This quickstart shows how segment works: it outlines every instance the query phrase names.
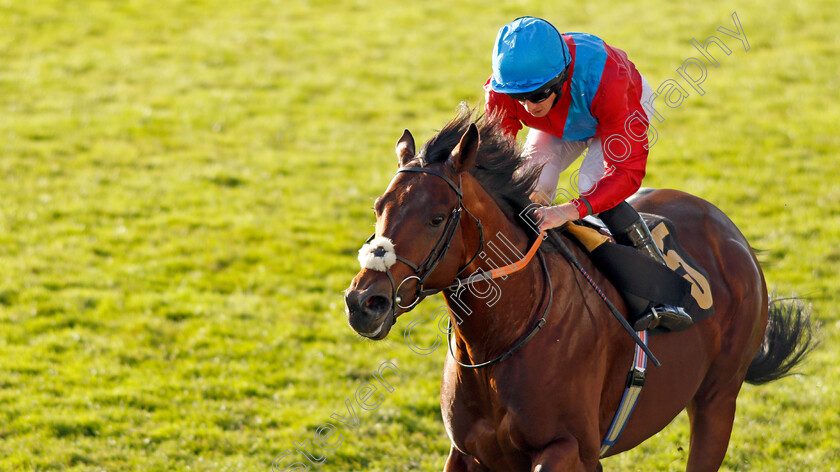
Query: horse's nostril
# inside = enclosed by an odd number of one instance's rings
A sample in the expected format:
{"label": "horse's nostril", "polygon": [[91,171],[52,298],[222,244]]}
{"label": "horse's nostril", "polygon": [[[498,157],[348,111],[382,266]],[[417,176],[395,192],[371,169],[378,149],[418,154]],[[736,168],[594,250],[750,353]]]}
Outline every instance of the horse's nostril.
{"label": "horse's nostril", "polygon": [[364,306],[366,310],[369,314],[375,315],[379,315],[385,312],[390,308],[391,304],[389,299],[383,296],[375,295],[368,298],[365,302]]}

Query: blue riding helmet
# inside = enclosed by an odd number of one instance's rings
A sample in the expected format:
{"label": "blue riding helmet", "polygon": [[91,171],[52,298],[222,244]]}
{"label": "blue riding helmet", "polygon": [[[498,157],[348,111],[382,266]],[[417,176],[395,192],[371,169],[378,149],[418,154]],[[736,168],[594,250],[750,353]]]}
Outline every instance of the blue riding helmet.
{"label": "blue riding helmet", "polygon": [[508,94],[519,94],[533,91],[557,77],[571,62],[568,47],[556,28],[545,20],[532,17],[521,17],[503,26],[498,32],[493,52],[492,62],[493,74],[490,84],[493,91]]}

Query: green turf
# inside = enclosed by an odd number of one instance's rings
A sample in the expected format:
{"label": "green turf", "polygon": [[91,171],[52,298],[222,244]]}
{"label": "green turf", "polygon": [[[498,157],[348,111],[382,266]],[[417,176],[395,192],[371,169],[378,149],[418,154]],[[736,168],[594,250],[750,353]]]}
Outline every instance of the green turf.
{"label": "green turf", "polygon": [[[400,331],[417,315],[429,316],[443,301],[433,297],[400,321],[389,340],[373,344],[354,335],[344,321],[342,292],[358,269],[355,254],[374,224],[370,208],[397,168],[392,145],[407,126],[421,142],[452,117],[459,100],[480,105],[496,28],[522,14],[545,16],[563,30],[590,32],[625,50],[654,87],[671,78],[685,58],[699,55],[689,43],[733,27],[730,15],[736,10],[750,44],[749,51],[727,38],[733,52],[707,73],[703,97],[694,92],[676,109],[664,109],[644,185],[685,189],[713,202],[730,215],[762,255],[770,286],[808,298],[822,327],[823,343],[802,369],[805,375],[743,390],[725,471],[840,471],[840,397],[838,393],[840,182],[838,177],[840,49],[835,1],[749,1],[726,4],[639,2],[387,2],[378,0],[184,1],[2,1],[0,6],[0,471],[242,471],[269,470],[276,455],[314,437],[321,423],[336,422],[343,439],[317,470],[440,470],[449,447],[436,400],[443,349],[422,357],[407,348]],[[688,445],[687,420],[683,417],[636,450],[604,461],[606,471],[683,471]],[[334,412],[347,417],[346,403],[385,361],[393,361],[405,375],[371,412],[356,407],[357,429],[329,419]],[[432,342],[434,329],[417,328],[418,344]]]}

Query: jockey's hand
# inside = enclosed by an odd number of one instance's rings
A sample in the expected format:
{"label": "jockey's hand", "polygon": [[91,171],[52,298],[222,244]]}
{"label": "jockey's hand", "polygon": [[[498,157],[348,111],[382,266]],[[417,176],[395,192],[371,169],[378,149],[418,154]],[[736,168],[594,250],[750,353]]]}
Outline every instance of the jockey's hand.
{"label": "jockey's hand", "polygon": [[576,207],[570,203],[564,203],[560,205],[539,207],[536,211],[541,220],[540,229],[545,230],[562,226],[568,222],[580,219],[580,215]]}

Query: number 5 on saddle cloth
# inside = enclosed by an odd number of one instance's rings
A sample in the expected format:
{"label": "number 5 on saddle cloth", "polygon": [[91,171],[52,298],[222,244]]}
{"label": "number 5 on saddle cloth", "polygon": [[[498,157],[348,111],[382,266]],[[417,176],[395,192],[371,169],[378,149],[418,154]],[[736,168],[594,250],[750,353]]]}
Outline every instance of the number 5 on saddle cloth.
{"label": "number 5 on saddle cloth", "polygon": [[[602,232],[603,228],[596,229],[588,224],[579,222],[566,225],[564,229],[578,240],[590,254],[594,263],[618,289],[627,304],[631,323],[650,310],[652,306],[664,303],[683,307],[696,323],[713,315],[714,311],[712,296],[707,272],[684,251],[677,241],[673,222],[661,216],[641,213],[650,230],[654,241],[665,256],[667,268],[631,247],[617,244]],[[650,334],[659,334],[667,331],[653,329]]]}

